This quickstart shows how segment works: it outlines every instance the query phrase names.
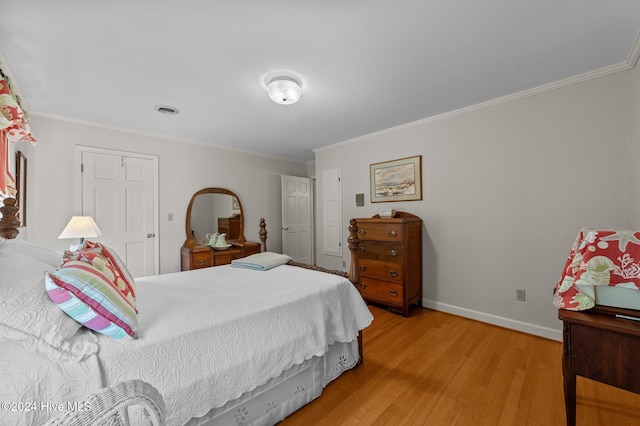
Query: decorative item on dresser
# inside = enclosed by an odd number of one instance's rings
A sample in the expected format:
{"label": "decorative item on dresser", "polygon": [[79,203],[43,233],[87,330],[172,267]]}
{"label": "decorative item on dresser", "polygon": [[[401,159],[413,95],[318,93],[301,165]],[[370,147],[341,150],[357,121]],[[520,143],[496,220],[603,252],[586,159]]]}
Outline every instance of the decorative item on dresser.
{"label": "decorative item on dresser", "polygon": [[[227,264],[236,259],[260,252],[260,244],[256,242],[246,241],[244,234],[244,220],[242,206],[236,194],[229,190],[222,188],[204,188],[193,195],[188,206],[186,216],[186,239],[181,251],[181,270],[191,270]],[[226,234],[227,242],[232,245],[225,250],[216,249],[206,244],[206,235],[217,232]]]}
{"label": "decorative item on dresser", "polygon": [[396,212],[395,216],[390,218],[382,218],[378,215],[368,218],[354,219],[358,229],[359,247],[357,254],[357,260],[360,279],[356,285],[365,300],[387,306],[389,310],[409,316],[409,305],[416,304],[422,307],[422,222],[420,218],[412,214],[404,212]]}

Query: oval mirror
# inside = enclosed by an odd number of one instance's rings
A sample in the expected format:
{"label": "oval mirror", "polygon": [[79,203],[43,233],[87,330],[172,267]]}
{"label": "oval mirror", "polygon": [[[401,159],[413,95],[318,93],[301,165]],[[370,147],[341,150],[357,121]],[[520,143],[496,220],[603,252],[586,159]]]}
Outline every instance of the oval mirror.
{"label": "oval mirror", "polygon": [[190,200],[186,214],[186,235],[185,246],[192,246],[206,243],[206,235],[216,233],[226,233],[226,240],[241,243],[245,243],[243,212],[240,201],[236,194],[229,190],[222,188],[205,188],[195,193]]}

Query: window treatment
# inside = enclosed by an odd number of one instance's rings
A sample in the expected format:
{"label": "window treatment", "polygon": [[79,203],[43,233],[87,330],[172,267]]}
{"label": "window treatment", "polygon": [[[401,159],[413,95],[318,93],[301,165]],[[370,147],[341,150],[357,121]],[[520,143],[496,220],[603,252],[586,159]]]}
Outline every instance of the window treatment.
{"label": "window treatment", "polygon": [[9,168],[9,142],[26,142],[30,144],[35,144],[36,140],[32,133],[26,116],[20,105],[19,101],[12,93],[9,84],[9,80],[0,69],[0,196],[9,197],[15,197],[15,179],[12,175]]}

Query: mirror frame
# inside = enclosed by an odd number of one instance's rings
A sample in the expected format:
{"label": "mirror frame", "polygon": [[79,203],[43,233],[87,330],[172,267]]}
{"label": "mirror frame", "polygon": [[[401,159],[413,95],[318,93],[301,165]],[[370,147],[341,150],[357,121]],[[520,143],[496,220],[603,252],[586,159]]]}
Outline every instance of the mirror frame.
{"label": "mirror frame", "polygon": [[238,196],[233,192],[224,188],[217,188],[213,187],[211,188],[205,188],[198,191],[193,195],[189,203],[186,214],[185,223],[186,238],[184,246],[188,247],[192,247],[196,245],[196,242],[193,236],[191,226],[191,214],[194,201],[197,196],[204,194],[226,194],[235,197],[238,202],[241,220],[240,219],[239,236],[237,240],[232,240],[241,244],[247,241],[244,236],[244,214],[242,205]]}

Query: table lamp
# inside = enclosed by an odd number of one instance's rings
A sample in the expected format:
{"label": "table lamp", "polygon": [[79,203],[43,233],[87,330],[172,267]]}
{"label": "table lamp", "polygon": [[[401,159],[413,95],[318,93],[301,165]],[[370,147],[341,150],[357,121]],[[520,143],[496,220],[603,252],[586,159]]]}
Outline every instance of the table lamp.
{"label": "table lamp", "polygon": [[[102,235],[102,233],[91,216],[73,216],[57,239],[80,238],[80,246],[85,238],[94,238]],[[75,250],[78,246],[71,245],[69,250]]]}

